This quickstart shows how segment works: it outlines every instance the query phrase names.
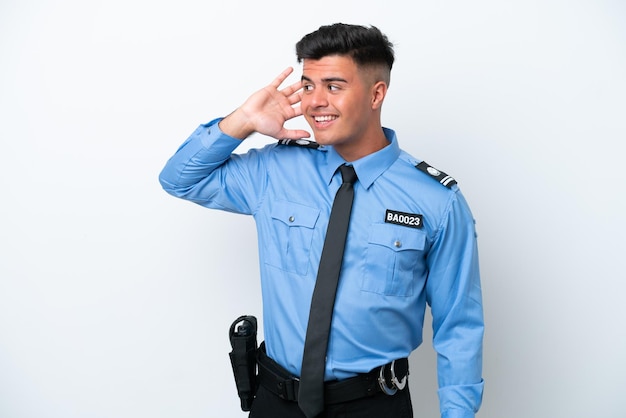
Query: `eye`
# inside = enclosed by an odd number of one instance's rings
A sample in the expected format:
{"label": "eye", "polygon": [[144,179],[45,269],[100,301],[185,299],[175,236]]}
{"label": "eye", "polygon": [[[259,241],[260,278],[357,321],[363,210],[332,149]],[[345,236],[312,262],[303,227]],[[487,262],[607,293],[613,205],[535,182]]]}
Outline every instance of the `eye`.
{"label": "eye", "polygon": [[312,91],[313,89],[313,85],[311,84],[304,84],[302,85],[303,91]]}
{"label": "eye", "polygon": [[340,87],[338,85],[330,84],[328,86],[328,90],[331,91],[336,91],[340,90]]}

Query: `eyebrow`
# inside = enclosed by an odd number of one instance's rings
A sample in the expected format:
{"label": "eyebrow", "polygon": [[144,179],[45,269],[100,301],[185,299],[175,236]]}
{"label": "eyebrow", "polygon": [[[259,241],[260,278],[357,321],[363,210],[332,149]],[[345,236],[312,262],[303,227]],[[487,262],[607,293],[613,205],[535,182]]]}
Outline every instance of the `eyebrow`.
{"label": "eyebrow", "polygon": [[[327,83],[336,82],[340,82],[347,83],[347,80],[344,79],[339,77],[330,77],[322,79],[322,82]],[[301,77],[301,81],[305,81],[312,82],[314,81],[304,75]]]}

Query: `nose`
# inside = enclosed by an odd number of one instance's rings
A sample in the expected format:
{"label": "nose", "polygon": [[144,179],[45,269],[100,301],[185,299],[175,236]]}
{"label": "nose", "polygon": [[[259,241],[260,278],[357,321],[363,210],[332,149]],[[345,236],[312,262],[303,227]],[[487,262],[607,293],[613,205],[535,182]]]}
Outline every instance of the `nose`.
{"label": "nose", "polygon": [[315,108],[324,107],[328,106],[327,93],[324,88],[314,88],[308,96],[310,100],[310,106]]}

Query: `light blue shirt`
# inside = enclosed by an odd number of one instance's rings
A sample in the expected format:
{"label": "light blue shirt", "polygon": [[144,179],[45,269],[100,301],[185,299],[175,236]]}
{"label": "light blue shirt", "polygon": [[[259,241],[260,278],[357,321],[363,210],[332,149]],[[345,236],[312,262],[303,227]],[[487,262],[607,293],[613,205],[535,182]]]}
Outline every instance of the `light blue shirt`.
{"label": "light blue shirt", "polygon": [[[336,299],[326,365],[326,379],[343,379],[406,356],[422,343],[422,331],[426,305],[430,305],[433,319],[433,345],[438,355],[437,361],[440,407],[444,418],[473,417],[480,405],[483,391],[482,363],[483,315],[474,218],[457,185],[446,187],[431,175],[416,168],[419,161],[400,149],[394,131],[384,129],[389,145],[377,152],[352,162],[358,177],[342,269]],[[333,199],[341,183],[341,175],[336,169],[345,162],[332,146],[314,148],[273,144],[241,154],[232,153],[242,141],[221,133],[216,120],[197,128],[167,163],[160,176],[161,185],[170,194],[207,207],[253,216],[257,226],[263,306],[264,334],[268,355],[292,373],[299,377],[311,298]]]}

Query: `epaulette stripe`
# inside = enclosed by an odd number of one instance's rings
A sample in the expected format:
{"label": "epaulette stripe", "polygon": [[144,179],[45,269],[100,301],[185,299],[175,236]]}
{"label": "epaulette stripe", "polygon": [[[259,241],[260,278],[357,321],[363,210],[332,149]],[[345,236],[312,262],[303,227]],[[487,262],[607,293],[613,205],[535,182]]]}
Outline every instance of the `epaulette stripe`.
{"label": "epaulette stripe", "polygon": [[422,161],[414,167],[427,174],[431,177],[436,180],[445,187],[450,188],[457,183],[454,178]]}
{"label": "epaulette stripe", "polygon": [[455,182],[455,181],[451,176],[447,176],[440,182],[445,186],[446,186],[451,182]]}
{"label": "epaulette stripe", "polygon": [[278,141],[280,145],[296,146],[315,149],[318,149],[320,146],[317,142],[304,139],[299,139],[295,140],[291,139],[283,139]]}

